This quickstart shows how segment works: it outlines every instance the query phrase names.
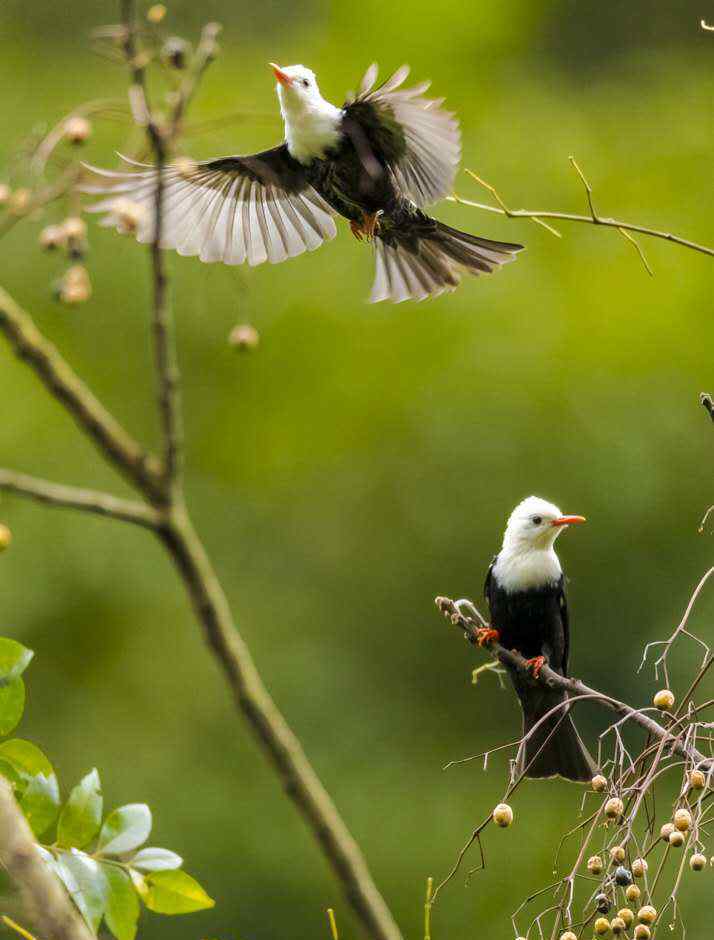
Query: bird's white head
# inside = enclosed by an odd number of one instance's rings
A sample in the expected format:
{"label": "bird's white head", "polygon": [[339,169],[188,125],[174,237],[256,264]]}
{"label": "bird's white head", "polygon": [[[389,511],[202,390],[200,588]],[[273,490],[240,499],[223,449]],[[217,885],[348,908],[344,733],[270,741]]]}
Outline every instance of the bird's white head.
{"label": "bird's white head", "polygon": [[586,518],[576,515],[564,515],[557,506],[539,497],[529,496],[514,509],[509,518],[504,535],[502,549],[498,556],[494,571],[500,584],[510,591],[525,590],[558,581],[561,574],[560,564],[554,549],[554,542],[567,525],[584,523]]}
{"label": "bird's white head", "polygon": [[324,99],[320,92],[314,72],[302,65],[295,65],[284,67],[269,63],[277,80],[277,92],[285,127],[287,144],[291,155],[300,162],[305,164],[316,158],[322,158],[329,149],[335,146],[339,138],[339,127],[342,111]]}

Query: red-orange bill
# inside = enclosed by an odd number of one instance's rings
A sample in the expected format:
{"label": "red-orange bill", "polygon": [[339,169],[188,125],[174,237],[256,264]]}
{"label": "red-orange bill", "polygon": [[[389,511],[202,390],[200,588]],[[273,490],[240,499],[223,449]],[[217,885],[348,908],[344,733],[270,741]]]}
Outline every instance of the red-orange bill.
{"label": "red-orange bill", "polygon": [[553,526],[562,526],[574,524],[581,524],[586,522],[586,518],[579,515],[566,515],[553,520],[551,524]]}

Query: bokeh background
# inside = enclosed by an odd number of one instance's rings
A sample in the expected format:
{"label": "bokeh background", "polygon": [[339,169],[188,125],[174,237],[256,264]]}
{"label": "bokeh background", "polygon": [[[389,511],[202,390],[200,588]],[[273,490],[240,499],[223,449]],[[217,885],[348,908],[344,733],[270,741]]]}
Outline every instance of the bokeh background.
{"label": "bokeh background", "polygon": [[[712,259],[662,242],[642,241],[656,276],[648,277],[632,247],[614,232],[562,225],[562,241],[534,225],[444,203],[438,217],[480,234],[525,242],[529,250],[497,277],[467,282],[454,294],[424,305],[368,306],[373,259],[346,231],[320,251],[277,267],[230,269],[170,256],[185,396],[188,492],[195,516],[265,680],[342,811],[407,936],[420,936],[425,878],[445,874],[469,831],[503,792],[505,758],[442,771],[443,764],[513,738],[520,718],[513,697],[488,676],[473,688],[469,673],[479,659],[433,609],[436,593],[477,596],[509,510],[525,495],[537,492],[590,521],[558,542],[570,580],[574,671],[596,685],[643,704],[656,688],[651,670],[635,674],[644,642],[669,634],[712,556],[712,533],[697,534],[698,520],[714,496],[714,432],[696,397],[713,383]],[[465,164],[493,183],[512,205],[582,211],[584,193],[567,160],[574,153],[592,181],[600,210],[713,244],[711,181],[714,38],[698,26],[714,7],[704,2],[509,0],[494,2],[236,2],[170,3],[168,30],[193,37],[206,18],[223,22],[222,55],[209,72],[191,115],[195,121],[239,113],[233,123],[190,137],[185,148],[195,158],[263,148],[282,138],[268,59],[315,67],[325,96],[338,102],[374,58],[388,70],[407,60],[461,116]],[[321,856],[233,708],[166,556],[143,531],[4,497],[0,517],[14,532],[13,548],[0,559],[1,631],[35,649],[22,734],[43,746],[57,766],[65,793],[93,765],[101,770],[108,806],[146,800],[155,812],[153,843],[175,848],[217,901],[215,910],[179,918],[146,917],[142,935],[175,940],[327,936],[324,908],[335,905],[344,939],[359,933]],[[39,228],[65,211],[57,205],[45,217],[19,224],[0,244],[2,285],[21,301],[121,420],[147,443],[157,440],[147,318],[148,259],[134,242],[90,225],[93,300],[73,310],[54,303],[50,286],[65,264],[36,248]],[[124,95],[124,70],[91,52],[89,30],[118,18],[114,3],[4,0],[0,9],[0,177],[15,186],[29,183],[26,160],[15,160],[21,140],[89,97]],[[435,937],[511,937],[508,915],[525,894],[549,882],[559,834],[579,816],[580,790],[561,782],[531,783],[514,800],[517,824],[486,839],[488,867],[467,886],[457,878],[434,909]],[[68,482],[126,489],[7,348],[0,350],[1,464]],[[683,889],[682,906],[694,938],[710,919],[703,880]],[[108,164],[126,129],[103,124],[85,149],[89,160]],[[262,335],[259,350],[241,356],[226,343],[231,327],[252,322]],[[694,611],[694,628],[714,640],[711,589]],[[677,654],[674,691],[681,690],[696,653],[684,647]],[[603,715],[583,711],[579,720],[589,741],[603,728]],[[477,200],[486,196],[462,173],[458,192]]]}

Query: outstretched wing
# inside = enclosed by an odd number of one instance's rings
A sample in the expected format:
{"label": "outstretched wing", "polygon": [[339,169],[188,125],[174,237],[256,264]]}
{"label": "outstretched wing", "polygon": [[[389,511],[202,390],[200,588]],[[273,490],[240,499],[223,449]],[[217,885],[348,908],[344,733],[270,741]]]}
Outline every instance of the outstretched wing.
{"label": "outstretched wing", "polygon": [[374,88],[378,71],[375,63],[366,72],[356,98],[344,104],[346,130],[352,120],[364,135],[376,157],[382,159],[391,169],[401,190],[420,207],[433,203],[451,193],[461,154],[460,130],[455,116],[441,107],[444,99],[428,99],[422,96],[431,83],[425,82],[408,89],[401,88],[410,71],[405,64],[380,86]]}
{"label": "outstretched wing", "polygon": [[[290,156],[284,145],[250,156],[233,156],[201,162],[184,159],[165,167],[163,173],[162,247],[176,249],[180,255],[198,255],[202,261],[257,265],[265,261],[276,263],[316,248],[337,234],[332,209],[306,179],[304,168]],[[95,179],[82,186],[84,192],[101,194],[106,197],[87,210],[107,213],[101,224],[121,226],[121,215],[132,205],[136,213],[135,226],[138,241],[145,243],[153,241],[157,176],[156,168],[122,158],[140,170],[132,172],[114,172],[88,167]]]}

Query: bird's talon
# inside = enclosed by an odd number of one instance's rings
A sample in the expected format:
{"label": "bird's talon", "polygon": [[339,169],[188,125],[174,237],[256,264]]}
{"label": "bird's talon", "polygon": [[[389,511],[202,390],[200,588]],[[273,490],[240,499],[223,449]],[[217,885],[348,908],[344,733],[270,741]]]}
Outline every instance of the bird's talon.
{"label": "bird's talon", "polygon": [[546,663],[546,657],[542,656],[537,656],[530,659],[526,660],[526,664],[531,671],[534,678],[538,680],[542,668]]}
{"label": "bird's talon", "polygon": [[476,630],[476,636],[477,642],[480,647],[484,647],[490,645],[493,641],[498,642],[500,639],[500,634],[498,630],[488,627],[481,627]]}
{"label": "bird's talon", "polygon": [[359,223],[351,219],[350,224],[350,228],[353,235],[358,241],[363,241],[363,231]]}

